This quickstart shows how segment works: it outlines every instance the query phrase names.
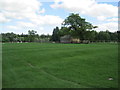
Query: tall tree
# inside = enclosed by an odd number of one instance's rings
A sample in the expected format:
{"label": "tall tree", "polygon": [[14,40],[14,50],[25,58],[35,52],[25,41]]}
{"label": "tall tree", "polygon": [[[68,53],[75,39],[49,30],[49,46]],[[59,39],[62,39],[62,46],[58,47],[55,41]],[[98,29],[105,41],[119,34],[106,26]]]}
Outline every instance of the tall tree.
{"label": "tall tree", "polygon": [[97,32],[93,30],[91,31],[86,31],[85,35],[85,39],[91,41],[91,42],[95,41],[95,39]]}
{"label": "tall tree", "polygon": [[65,19],[62,24],[63,26],[69,28],[69,32],[71,32],[71,35],[74,36],[78,37],[79,39],[84,40],[85,38],[85,34],[87,30],[90,30],[97,27],[98,26],[94,26],[90,23],[85,21],[85,19],[80,17],[79,14],[75,14],[73,13]]}
{"label": "tall tree", "polygon": [[57,27],[55,28],[54,28],[52,36],[52,41],[59,42],[60,40],[59,28]]}
{"label": "tall tree", "polygon": [[31,30],[29,30],[28,33],[29,37],[28,37],[30,42],[32,42],[36,39],[35,38],[37,31]]}
{"label": "tall tree", "polygon": [[2,33],[2,41],[5,42],[12,42],[16,41],[16,39],[17,35],[12,32],[10,33],[5,33],[7,34]]}
{"label": "tall tree", "polygon": [[101,41],[109,41],[110,39],[110,35],[108,31],[100,31],[98,34],[98,39]]}

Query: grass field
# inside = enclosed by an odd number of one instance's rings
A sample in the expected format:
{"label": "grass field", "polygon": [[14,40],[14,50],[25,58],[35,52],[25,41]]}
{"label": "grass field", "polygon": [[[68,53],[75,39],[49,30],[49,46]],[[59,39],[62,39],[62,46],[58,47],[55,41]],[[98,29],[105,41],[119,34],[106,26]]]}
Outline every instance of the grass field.
{"label": "grass field", "polygon": [[[118,48],[117,44],[104,43],[90,44],[50,44],[30,43],[7,43],[3,44],[3,73],[3,88],[116,88],[119,86],[117,85],[118,79]],[[108,80],[110,76],[114,79],[112,80]]]}

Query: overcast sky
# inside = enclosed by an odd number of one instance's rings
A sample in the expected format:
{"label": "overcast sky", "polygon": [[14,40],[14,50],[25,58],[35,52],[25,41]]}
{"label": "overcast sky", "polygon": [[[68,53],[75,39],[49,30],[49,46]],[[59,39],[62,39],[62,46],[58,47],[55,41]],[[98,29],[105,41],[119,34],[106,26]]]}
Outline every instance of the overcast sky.
{"label": "overcast sky", "polygon": [[61,27],[61,24],[66,17],[69,16],[70,13],[79,13],[79,14],[81,17],[86,19],[86,21],[90,22],[94,25],[96,25],[99,27],[95,30],[99,31],[103,31],[108,30],[112,32],[114,32],[118,30],[118,0],[0,0],[0,33],[13,32],[19,34],[28,32],[28,30],[33,30],[37,31],[38,34],[52,34],[53,28],[55,28],[57,26]]}

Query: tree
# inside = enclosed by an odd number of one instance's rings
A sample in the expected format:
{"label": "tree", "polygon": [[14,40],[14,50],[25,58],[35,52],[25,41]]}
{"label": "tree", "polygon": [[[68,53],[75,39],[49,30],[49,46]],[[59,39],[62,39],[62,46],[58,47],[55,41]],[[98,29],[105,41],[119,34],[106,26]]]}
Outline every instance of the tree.
{"label": "tree", "polygon": [[53,32],[51,40],[57,42],[61,41],[60,40],[59,28],[57,27],[53,29]]}
{"label": "tree", "polygon": [[110,36],[109,31],[100,31],[98,34],[98,40],[103,41],[109,41],[110,40]]}
{"label": "tree", "polygon": [[95,41],[96,36],[97,32],[93,30],[91,31],[86,31],[85,35],[85,39],[90,41],[93,42]]}
{"label": "tree", "polygon": [[68,32],[73,36],[78,38],[82,40],[84,40],[86,36],[84,35],[86,35],[86,31],[88,30],[92,30],[93,28],[97,28],[97,26],[94,26],[90,23],[85,21],[85,19],[80,17],[79,14],[75,14],[73,13],[65,19],[62,24],[64,28],[65,27],[69,29],[68,30],[67,32]]}
{"label": "tree", "polygon": [[16,41],[16,39],[17,35],[12,32],[10,33],[5,33],[7,34],[2,33],[2,41],[5,42],[12,42]]}
{"label": "tree", "polygon": [[42,34],[40,37],[43,39],[44,38],[46,38],[46,35]]}
{"label": "tree", "polygon": [[120,40],[119,34],[119,30],[118,32],[109,32],[110,34],[110,40],[115,42],[116,41]]}
{"label": "tree", "polygon": [[60,36],[69,35],[71,34],[70,30],[66,27],[61,27],[60,31],[59,29],[59,34]]}
{"label": "tree", "polygon": [[37,31],[31,30],[29,30],[28,33],[29,36],[28,37],[30,42],[34,42]]}

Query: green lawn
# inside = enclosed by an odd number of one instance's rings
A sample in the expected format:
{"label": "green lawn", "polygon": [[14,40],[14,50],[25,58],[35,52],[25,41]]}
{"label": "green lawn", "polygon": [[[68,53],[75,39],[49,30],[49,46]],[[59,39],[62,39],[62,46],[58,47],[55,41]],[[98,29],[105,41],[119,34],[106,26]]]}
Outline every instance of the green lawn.
{"label": "green lawn", "polygon": [[[89,44],[50,44],[30,43],[7,43],[3,44],[3,62],[3,88],[116,88],[119,86],[117,85],[118,79],[118,50],[117,52],[118,45],[116,44],[105,43]],[[113,80],[108,80],[109,76],[113,78]]]}

